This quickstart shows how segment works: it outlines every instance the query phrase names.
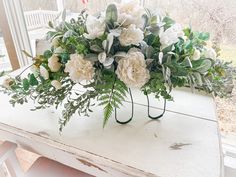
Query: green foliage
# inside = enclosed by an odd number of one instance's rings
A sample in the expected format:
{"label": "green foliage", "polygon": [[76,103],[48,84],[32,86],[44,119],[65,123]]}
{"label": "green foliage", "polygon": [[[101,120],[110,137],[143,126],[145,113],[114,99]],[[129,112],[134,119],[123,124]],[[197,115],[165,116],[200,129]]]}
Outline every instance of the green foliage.
{"label": "green foliage", "polygon": [[118,79],[116,75],[112,72],[107,70],[104,70],[101,76],[101,81],[95,85],[95,90],[99,93],[98,97],[99,105],[104,106],[104,117],[103,126],[104,128],[108,120],[111,116],[113,111],[114,111],[114,108],[119,108],[119,106],[123,104],[122,103],[125,99],[127,91],[128,93],[128,89],[127,87],[123,82]]}
{"label": "green foliage", "polygon": [[175,22],[174,20],[167,16],[165,18],[164,16],[163,22],[165,23],[164,28],[167,29],[172,26]]}
{"label": "green foliage", "polygon": [[151,74],[151,78],[147,84],[142,88],[142,90],[146,96],[147,95],[153,93],[154,93],[156,98],[159,99],[160,97],[161,96],[166,99],[168,100],[172,100],[172,98],[170,94],[168,93],[170,92],[165,83],[165,80],[162,74],[161,73],[157,73],[153,72],[149,74]]}
{"label": "green foliage", "polygon": [[109,25],[113,25],[114,23],[115,22],[116,22],[118,18],[118,14],[116,5],[115,4],[112,4],[108,5],[108,6],[106,10],[106,21]]}
{"label": "green foliage", "polygon": [[89,91],[87,91],[81,94],[75,93],[76,94],[68,97],[67,96],[67,101],[64,105],[64,109],[62,112],[62,117],[59,121],[60,126],[60,130],[61,132],[64,126],[69,122],[71,118],[76,112],[80,115],[89,116],[89,112],[92,112],[91,107],[95,105],[90,102],[97,97],[98,93],[99,92],[87,90]]}
{"label": "green foliage", "polygon": [[1,71],[3,72],[0,72],[0,77],[4,76],[5,75],[5,71]]}

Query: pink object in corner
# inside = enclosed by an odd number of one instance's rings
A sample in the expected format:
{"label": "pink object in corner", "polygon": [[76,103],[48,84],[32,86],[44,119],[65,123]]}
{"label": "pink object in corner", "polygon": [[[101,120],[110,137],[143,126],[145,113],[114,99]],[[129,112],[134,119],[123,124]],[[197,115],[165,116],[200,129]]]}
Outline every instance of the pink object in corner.
{"label": "pink object in corner", "polygon": [[85,4],[88,3],[88,0],[83,0],[81,1]]}
{"label": "pink object in corner", "polygon": [[15,154],[15,150],[17,147],[17,145],[13,143],[5,141],[0,147],[0,165],[4,163],[5,162],[7,169],[11,176],[12,177],[64,177],[95,177],[93,176],[88,174],[77,170],[50,159],[43,157],[38,158],[34,164],[29,169],[26,174],[23,172],[20,166],[17,158]]}

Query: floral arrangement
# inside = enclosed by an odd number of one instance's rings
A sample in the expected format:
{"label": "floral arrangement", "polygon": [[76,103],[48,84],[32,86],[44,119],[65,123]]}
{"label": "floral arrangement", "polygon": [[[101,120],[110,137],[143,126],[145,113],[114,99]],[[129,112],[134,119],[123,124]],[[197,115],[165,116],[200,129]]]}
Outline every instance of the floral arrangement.
{"label": "floral arrangement", "polygon": [[[47,33],[47,37],[51,42],[51,49],[45,51],[43,55],[32,57],[25,52],[33,61],[31,68],[33,72],[29,73],[27,77],[23,78],[19,75],[14,78],[7,78],[3,84],[3,91],[11,96],[10,102],[14,105],[18,103],[23,104],[29,99],[35,100],[35,109],[42,109],[51,106],[57,107],[62,104],[65,106],[60,121],[60,131],[65,126],[75,112],[87,116],[92,112],[92,107],[97,103],[104,108],[104,120],[103,126],[105,126],[113,111],[121,106],[130,88],[137,88],[141,90],[144,95],[154,94],[157,99],[161,97],[167,100],[172,100],[171,92],[172,88],[179,87],[189,87],[203,90],[208,93],[212,93],[217,96],[223,97],[230,96],[232,89],[232,82],[235,70],[230,63],[219,60],[219,51],[213,48],[208,45],[209,33],[195,32],[189,27],[183,28],[166,15],[156,14],[140,6],[134,1],[126,3],[108,5],[105,12],[102,12],[96,16],[89,15],[85,11],[81,12],[77,19],[71,19],[69,23],[63,18],[62,22],[56,25],[52,22],[48,23],[52,30]],[[87,91],[80,93],[73,89],[76,84],[82,85]]]}

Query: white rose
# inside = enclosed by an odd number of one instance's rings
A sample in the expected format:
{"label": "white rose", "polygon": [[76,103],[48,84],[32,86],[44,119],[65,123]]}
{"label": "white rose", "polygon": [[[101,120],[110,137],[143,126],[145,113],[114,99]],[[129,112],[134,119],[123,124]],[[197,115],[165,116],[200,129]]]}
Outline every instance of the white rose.
{"label": "white rose", "polygon": [[48,66],[52,72],[56,72],[60,70],[62,64],[59,62],[59,58],[57,56],[53,55],[48,59]]}
{"label": "white rose", "polygon": [[145,83],[147,83],[150,78],[149,72],[146,68],[146,64],[145,61],[144,56],[141,52],[133,50],[130,50],[125,57],[119,60],[118,65],[116,72],[117,75],[119,79],[125,83],[128,87],[133,87],[138,88],[142,87]]}
{"label": "white rose", "polygon": [[204,51],[204,55],[207,59],[208,58],[215,60],[217,56],[217,55],[216,51],[212,48],[206,48],[205,53]]}
{"label": "white rose", "polygon": [[195,49],[192,57],[193,60],[197,60],[200,59],[201,55],[201,52],[199,50]]}
{"label": "white rose", "polygon": [[164,48],[169,46],[173,44],[178,42],[179,41],[179,37],[185,38],[184,37],[184,33],[182,29],[181,25],[177,24],[175,24],[169,28],[168,29],[164,31],[164,30],[162,27],[159,35],[160,39],[161,47],[163,50]]}
{"label": "white rose", "polygon": [[69,73],[69,75],[72,81],[76,83],[78,83],[84,80],[89,81],[93,78],[94,74],[94,68],[92,62],[84,59],[82,55],[77,54],[74,54],[70,55],[70,60],[66,63],[65,68],[65,72]]}
{"label": "white rose", "polygon": [[43,66],[41,64],[40,69],[40,74],[45,80],[49,79],[49,73],[47,69]]}
{"label": "white rose", "polygon": [[4,88],[9,89],[10,89],[12,84],[13,84],[14,80],[11,78],[7,78],[3,81],[2,85]]}
{"label": "white rose", "polygon": [[101,18],[99,19],[93,16],[89,15],[87,18],[86,23],[86,28],[88,33],[84,34],[84,36],[88,39],[94,39],[103,35],[105,30],[105,23],[103,18]]}
{"label": "white rose", "polygon": [[143,7],[139,5],[140,4],[136,1],[135,0],[128,2],[119,4],[117,5],[118,13],[118,21],[123,27],[127,27],[132,24],[135,24],[137,27],[142,28],[144,23],[143,22],[142,15],[145,14],[145,11]]}
{"label": "white rose", "polygon": [[56,80],[52,80],[54,81],[51,81],[51,85],[57,90],[61,89],[62,85],[60,81]]}
{"label": "white rose", "polygon": [[143,41],[144,37],[142,30],[141,30],[138,28],[133,24],[132,24],[126,29],[125,27],[122,31],[119,37],[120,44],[123,46],[128,46],[132,44],[137,46]]}

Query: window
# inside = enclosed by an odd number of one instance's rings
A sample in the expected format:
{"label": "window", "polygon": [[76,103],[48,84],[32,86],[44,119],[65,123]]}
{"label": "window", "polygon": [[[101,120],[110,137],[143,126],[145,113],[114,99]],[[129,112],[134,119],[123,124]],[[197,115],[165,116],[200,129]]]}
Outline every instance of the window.
{"label": "window", "polygon": [[4,40],[1,28],[0,29],[0,72],[3,71],[10,71],[12,69],[11,65],[7,51]]}

